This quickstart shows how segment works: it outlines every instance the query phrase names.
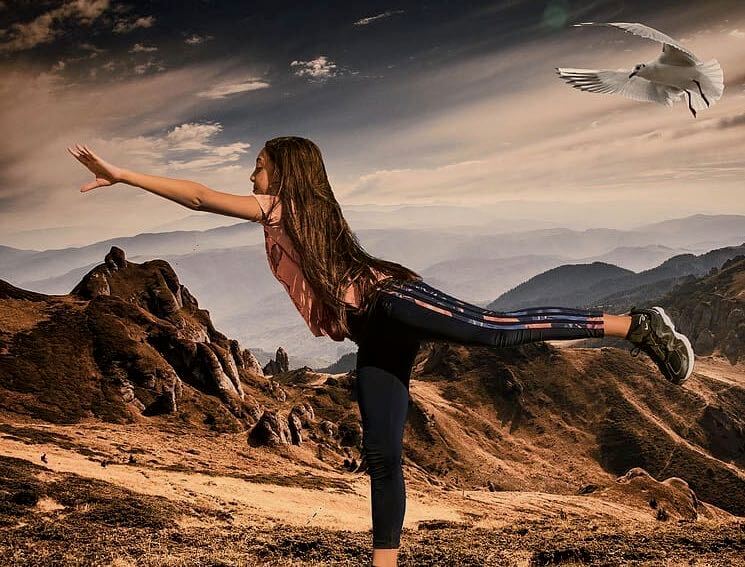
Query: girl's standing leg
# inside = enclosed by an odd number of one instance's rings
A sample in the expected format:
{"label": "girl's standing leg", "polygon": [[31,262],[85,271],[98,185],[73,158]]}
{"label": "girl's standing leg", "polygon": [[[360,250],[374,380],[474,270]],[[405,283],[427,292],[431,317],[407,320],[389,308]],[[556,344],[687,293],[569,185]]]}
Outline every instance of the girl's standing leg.
{"label": "girl's standing leg", "polygon": [[371,499],[373,534],[373,565],[382,567],[397,564],[397,552],[406,509],[406,496],[402,465],[403,433],[408,412],[410,372],[421,342],[403,326],[386,317],[383,312],[375,310],[371,315],[358,342],[356,377],[356,390],[362,421],[363,443],[371,484]]}
{"label": "girl's standing leg", "polygon": [[386,565],[377,555],[376,550],[394,550],[400,546],[400,535],[405,515],[406,501],[405,484],[401,464],[403,432],[408,410],[408,390],[396,376],[378,367],[364,366],[357,369],[357,394],[363,426],[363,445],[370,475],[373,536],[373,565]]}

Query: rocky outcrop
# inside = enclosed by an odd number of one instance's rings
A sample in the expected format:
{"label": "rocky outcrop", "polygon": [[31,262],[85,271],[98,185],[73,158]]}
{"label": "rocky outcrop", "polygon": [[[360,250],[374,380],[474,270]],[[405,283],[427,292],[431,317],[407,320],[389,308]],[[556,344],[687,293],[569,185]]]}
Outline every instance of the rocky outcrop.
{"label": "rocky outcrop", "polygon": [[339,445],[343,447],[354,447],[361,448],[362,444],[363,430],[360,422],[356,415],[354,416],[349,416],[338,424],[337,432]]}
{"label": "rocky outcrop", "polygon": [[460,372],[460,361],[458,355],[458,347],[449,343],[432,343],[426,357],[422,357],[418,358],[413,370],[420,375],[424,376],[428,374],[436,374],[448,379],[457,379]]}
{"label": "rocky outcrop", "polygon": [[714,268],[704,277],[687,282],[679,287],[659,302],[671,315],[676,323],[676,327],[688,336],[697,355],[705,356],[715,354],[720,354],[728,359],[734,365],[745,355],[745,256],[740,255],[725,262],[719,269]]}
{"label": "rocky outcrop", "polygon": [[[303,441],[303,429],[314,432],[315,426],[315,417],[313,408],[307,401],[292,407],[286,417],[283,412],[276,410],[265,410],[257,423],[248,434],[249,443],[256,446],[262,445],[273,447],[281,445],[301,445]],[[326,421],[322,429],[324,434],[332,436],[336,428],[333,423]]]}
{"label": "rocky outcrop", "polygon": [[661,482],[657,480],[641,467],[635,467],[616,479],[615,483],[602,487],[596,487],[591,491],[592,497],[613,500],[642,509],[648,508],[650,514],[659,521],[688,520],[697,520],[702,518],[713,520],[728,518],[732,515],[717,507],[701,501],[685,480],[677,477],[671,477]]}
{"label": "rocky outcrop", "polygon": [[248,435],[249,444],[256,446],[263,446],[276,447],[280,445],[289,445],[292,441],[290,427],[286,418],[277,410],[265,410],[259,421],[250,431]]}
{"label": "rocky outcrop", "polygon": [[225,357],[219,346],[215,346],[208,343],[194,343],[196,347],[196,357],[200,364],[194,368],[194,371],[204,373],[200,377],[204,383],[210,384],[214,384],[223,400],[229,403],[232,397],[236,397],[240,399],[243,397],[243,392],[238,381],[237,373],[234,360]]}
{"label": "rocky outcrop", "polygon": [[51,421],[72,422],[92,416],[111,421],[127,421],[136,417],[180,413],[185,387],[193,388],[201,395],[216,397],[220,402],[207,412],[218,422],[236,427],[239,421],[256,412],[245,404],[244,380],[260,378],[263,374],[255,357],[247,350],[215,329],[206,310],[199,308],[197,301],[180,282],[167,261],[155,260],[140,264],[127,261],[123,249],[113,246],[103,262],[87,273],[69,295],[51,296],[29,292],[0,281],[0,317],[12,316],[25,322],[23,326],[6,325],[0,331],[0,392],[0,408],[34,415]]}
{"label": "rocky outcrop", "polygon": [[263,370],[255,355],[250,350],[246,349],[241,350],[237,341],[231,340],[231,348],[236,361],[240,360],[242,362],[241,367],[250,373],[262,376],[264,375]]}
{"label": "rocky outcrop", "polygon": [[247,395],[244,400],[243,404],[244,412],[244,416],[249,421],[250,425],[255,425],[260,419],[263,413],[262,405],[251,395]]}
{"label": "rocky outcrop", "polygon": [[282,347],[278,347],[274,359],[271,359],[264,367],[262,372],[266,375],[274,375],[289,371],[289,361],[287,353]]}
{"label": "rocky outcrop", "polygon": [[315,419],[313,408],[309,403],[305,402],[295,406],[291,410],[289,416],[289,423],[292,441],[293,444],[299,445],[303,442],[302,433],[303,428],[313,428]]}
{"label": "rocky outcrop", "polygon": [[306,400],[293,405],[287,413],[279,409],[264,410],[256,425],[249,431],[248,440],[251,445],[275,447],[282,445],[301,445],[307,440],[312,440],[320,447],[330,448],[334,451],[343,450],[345,454],[351,455],[351,447],[361,451],[362,430],[356,414],[345,411],[346,415],[339,424],[327,419],[317,420],[316,412],[312,404]]}
{"label": "rocky outcrop", "polygon": [[334,423],[328,420],[322,420],[318,426],[318,430],[324,435],[330,438],[335,438],[338,434],[338,426]]}
{"label": "rocky outcrop", "polygon": [[287,399],[287,393],[278,381],[269,378],[269,379],[265,386],[271,396],[278,401],[283,402]]}
{"label": "rocky outcrop", "polygon": [[[341,461],[341,449],[360,448],[361,432],[357,408],[350,396],[353,382],[348,374],[331,376],[305,366],[289,372],[289,358],[285,349],[279,346],[273,361],[263,370],[252,352],[216,330],[208,315],[166,262],[157,259],[140,264],[128,261],[122,249],[113,246],[103,262],[85,275],[69,295],[50,296],[20,289],[0,280],[0,401],[0,409],[54,422],[71,423],[91,417],[111,422],[143,421],[163,416],[163,421],[222,431],[248,431],[251,444],[271,446],[317,442],[319,458],[335,453]],[[319,401],[324,419],[319,419],[314,402]]]}

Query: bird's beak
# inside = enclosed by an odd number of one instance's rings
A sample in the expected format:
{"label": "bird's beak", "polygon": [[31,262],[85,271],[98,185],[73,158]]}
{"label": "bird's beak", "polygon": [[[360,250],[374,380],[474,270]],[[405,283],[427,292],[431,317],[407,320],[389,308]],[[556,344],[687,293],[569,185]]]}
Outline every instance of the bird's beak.
{"label": "bird's beak", "polygon": [[630,78],[634,77],[637,73],[636,71],[632,71],[629,76],[629,78]]}

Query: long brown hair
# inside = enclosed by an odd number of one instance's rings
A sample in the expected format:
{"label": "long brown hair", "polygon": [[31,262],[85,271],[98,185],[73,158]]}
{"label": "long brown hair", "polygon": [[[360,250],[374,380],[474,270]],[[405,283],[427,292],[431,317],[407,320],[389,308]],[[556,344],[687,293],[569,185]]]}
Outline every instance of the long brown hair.
{"label": "long brown hair", "polygon": [[320,304],[328,330],[350,336],[346,315],[348,305],[342,299],[349,283],[356,285],[360,301],[359,312],[367,309],[378,279],[372,269],[387,275],[394,279],[411,281],[423,279],[419,274],[397,263],[374,257],[365,251],[347,223],[330,185],[320,151],[316,144],[306,138],[288,136],[273,138],[265,143],[265,150],[274,165],[275,176],[269,192],[275,191],[282,206],[282,225],[302,259],[301,269]]}

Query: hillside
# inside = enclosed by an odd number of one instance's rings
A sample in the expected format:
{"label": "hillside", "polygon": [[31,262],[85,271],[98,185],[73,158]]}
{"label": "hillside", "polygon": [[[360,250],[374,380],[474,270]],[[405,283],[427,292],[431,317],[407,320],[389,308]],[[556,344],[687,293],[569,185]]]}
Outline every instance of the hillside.
{"label": "hillside", "polygon": [[686,254],[676,255],[654,268],[637,273],[599,262],[561,266],[533,277],[500,296],[486,307],[490,309],[505,311],[528,307],[555,305],[602,308],[611,313],[624,313],[630,306],[660,297],[690,277],[699,277],[705,275],[713,268],[719,268],[724,262],[745,252],[745,244],[739,246],[716,249],[700,255]]}
{"label": "hillside", "polygon": [[[31,564],[68,553],[109,553],[109,559],[168,540],[179,557],[199,556],[202,562],[234,564],[248,559],[330,557],[347,562],[369,544],[369,489],[355,389],[356,375],[347,356],[333,374],[304,368],[289,371],[284,348],[262,369],[248,349],[218,331],[166,261],[132,262],[116,247],[66,296],[47,296],[0,283],[0,522],[7,528],[0,538],[0,557]],[[745,367],[716,355],[701,356],[691,378],[682,389],[665,381],[647,357],[632,358],[624,348],[576,348],[539,343],[501,349],[426,342],[418,354],[412,378],[403,463],[409,498],[405,528],[414,564],[550,564],[556,556],[600,564],[611,554],[628,560],[712,558],[729,565],[745,548],[745,459]],[[742,300],[745,268],[741,258],[724,266],[716,279],[683,290],[678,299],[682,310],[701,304]],[[255,543],[236,548],[222,537],[231,532]],[[718,338],[719,319],[712,316],[710,330]],[[704,315],[689,324],[704,329]],[[715,542],[729,540],[726,553]],[[694,553],[682,538],[696,543]]]}
{"label": "hillside", "polygon": [[102,264],[90,271],[68,295],[50,296],[20,289],[0,280],[0,408],[17,413],[32,415],[52,422],[69,423],[92,417],[111,422],[126,422],[162,413],[178,415],[184,422],[198,424],[207,419],[220,428],[238,430],[244,427],[246,418],[254,412],[255,401],[245,395],[244,382],[253,383],[264,373],[254,356],[214,328],[207,311],[202,309],[168,264],[158,260],[139,264],[126,261],[123,250],[113,247]]}

